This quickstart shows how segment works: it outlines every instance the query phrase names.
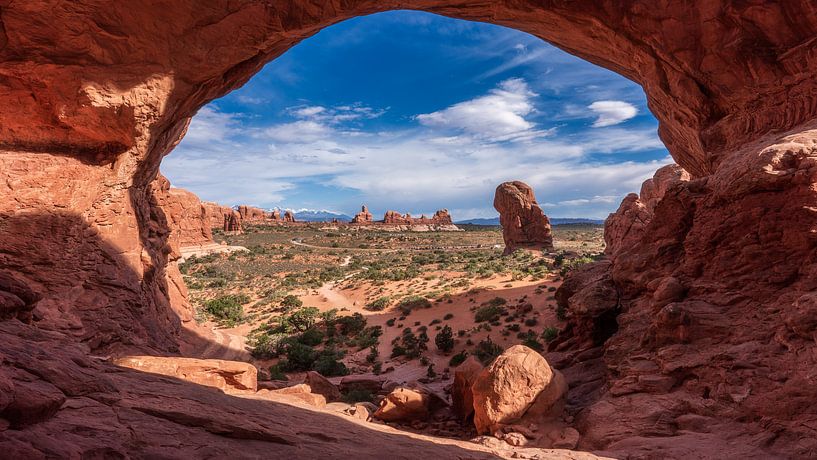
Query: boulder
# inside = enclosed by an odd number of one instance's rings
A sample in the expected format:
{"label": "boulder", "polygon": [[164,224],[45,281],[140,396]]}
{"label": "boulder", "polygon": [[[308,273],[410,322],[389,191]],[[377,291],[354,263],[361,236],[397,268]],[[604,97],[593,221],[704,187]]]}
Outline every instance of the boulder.
{"label": "boulder", "polygon": [[323,408],[328,404],[326,399],[322,394],[313,393],[309,385],[305,384],[298,384],[292,386],[274,390],[262,390],[258,392],[260,396],[268,395],[283,396],[286,398],[293,398],[301,401],[311,406],[319,408]]}
{"label": "boulder", "polygon": [[116,365],[141,371],[169,376],[198,384],[217,388],[225,392],[255,392],[257,388],[257,369],[249,363],[223,360],[187,358],[177,357],[134,356],[126,356],[113,361]]}
{"label": "boulder", "polygon": [[553,247],[550,221],[537,203],[533,190],[530,186],[520,181],[501,183],[496,190],[494,200],[494,208],[499,212],[505,246],[505,254],[511,254],[516,248],[529,247],[549,249]]}
{"label": "boulder", "polygon": [[450,390],[452,402],[452,407],[455,414],[464,421],[474,413],[472,386],[477,377],[483,368],[482,364],[473,356],[469,356],[466,360],[455,369],[453,382]]}
{"label": "boulder", "polygon": [[560,399],[563,394],[549,388],[554,384],[554,373],[545,359],[537,352],[522,345],[516,345],[503,352],[492,364],[480,372],[472,387],[474,402],[474,423],[479,434],[492,433],[501,427],[519,420],[536,401],[540,394],[547,390],[547,402],[556,403],[556,394]]}
{"label": "boulder", "polygon": [[310,389],[311,393],[319,394],[325,397],[326,401],[330,402],[339,401],[341,398],[341,394],[338,388],[327,379],[319,373],[314,371],[310,371],[306,374],[304,382]]}
{"label": "boulder", "polygon": [[342,378],[339,385],[341,391],[345,393],[354,390],[361,390],[368,391],[374,394],[380,393],[383,384],[384,378],[375,376],[365,375],[349,375]]}
{"label": "boulder", "polygon": [[415,420],[426,420],[429,416],[430,396],[426,393],[419,390],[404,388],[398,388],[387,395],[380,404],[378,410],[374,413],[374,417],[384,421],[395,422],[403,422]]}

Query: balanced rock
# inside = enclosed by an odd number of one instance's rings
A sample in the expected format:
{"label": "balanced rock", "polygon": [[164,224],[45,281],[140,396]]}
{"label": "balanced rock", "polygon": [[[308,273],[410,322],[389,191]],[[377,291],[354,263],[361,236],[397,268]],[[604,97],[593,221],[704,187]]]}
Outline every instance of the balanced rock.
{"label": "balanced rock", "polygon": [[520,181],[501,183],[496,189],[494,201],[494,208],[499,212],[505,246],[505,254],[511,254],[515,249],[523,247],[553,248],[552,240],[551,227],[549,220],[537,203],[532,187]]}
{"label": "balanced rock", "polygon": [[[503,426],[519,420],[537,400],[541,393],[547,392],[546,402],[554,403],[563,396],[564,386],[557,399],[553,396],[559,391],[548,391],[550,386],[555,384],[554,373],[547,361],[537,352],[523,345],[516,345],[503,352],[491,365],[480,372],[472,386],[474,410],[474,423],[479,434],[492,433]],[[539,412],[545,412],[546,407],[539,407]]]}

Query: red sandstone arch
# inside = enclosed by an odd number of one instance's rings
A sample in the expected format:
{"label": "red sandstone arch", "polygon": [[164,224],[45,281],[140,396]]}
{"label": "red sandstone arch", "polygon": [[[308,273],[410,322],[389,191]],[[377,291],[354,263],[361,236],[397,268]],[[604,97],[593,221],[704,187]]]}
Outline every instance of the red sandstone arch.
{"label": "red sandstone arch", "polygon": [[[718,436],[695,430],[698,417],[757,452],[799,456],[814,454],[817,389],[808,370],[815,365],[814,337],[817,320],[816,156],[817,77],[817,6],[810,0],[765,1],[759,0],[503,0],[255,0],[25,1],[0,0],[0,268],[44,297],[35,311],[38,327],[69,335],[94,350],[115,350],[122,347],[174,350],[179,319],[189,315],[182,302],[170,305],[169,298],[179,298],[178,273],[167,266],[167,223],[149,189],[161,160],[179,140],[196,109],[244,83],[267,62],[320,29],[349,17],[407,7],[520,29],[642,84],[671,156],[693,177],[627,200],[618,214],[616,228],[629,228],[626,238],[613,235],[610,261],[568,281],[563,301],[576,311],[560,365],[575,370],[589,362],[601,363],[597,384],[571,389],[586,447],[636,453],[642,435],[654,436],[652,447],[671,448],[682,434],[689,445],[720,447]],[[608,321],[610,311],[620,312],[618,330],[602,348],[594,348],[599,321]],[[33,220],[65,230],[60,222],[76,222],[70,231],[52,232],[32,226]],[[594,304],[601,312],[583,308],[603,294],[613,305]],[[95,255],[85,264],[78,249]],[[626,221],[639,214],[637,231]],[[611,433],[604,424],[620,424],[623,428]],[[53,218],[19,219],[32,213]],[[785,378],[765,369],[781,369]],[[50,259],[49,252],[69,255]]]}

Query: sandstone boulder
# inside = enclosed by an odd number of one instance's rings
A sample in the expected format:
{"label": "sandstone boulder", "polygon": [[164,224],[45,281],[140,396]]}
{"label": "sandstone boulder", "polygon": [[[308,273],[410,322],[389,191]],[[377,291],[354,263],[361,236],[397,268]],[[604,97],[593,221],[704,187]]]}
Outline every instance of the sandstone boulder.
{"label": "sandstone boulder", "polygon": [[308,371],[305,377],[304,383],[310,388],[311,393],[320,394],[329,402],[339,401],[341,398],[341,394],[338,388],[322,375],[320,373],[313,371]]}
{"label": "sandstone boulder", "polygon": [[533,190],[530,186],[520,181],[501,183],[496,190],[494,200],[494,208],[499,212],[505,246],[505,254],[512,253],[515,249],[523,247],[553,248],[550,222],[537,203]]}
{"label": "sandstone boulder", "polygon": [[314,393],[309,385],[305,384],[298,384],[295,385],[275,390],[262,390],[258,392],[259,396],[271,395],[276,396],[282,396],[285,398],[289,398],[296,399],[313,407],[322,408],[327,405],[327,400],[322,394]]}
{"label": "sandstone boulder", "polygon": [[202,359],[175,357],[136,356],[126,356],[113,361],[116,365],[141,371],[169,376],[198,384],[217,388],[225,392],[255,392],[257,388],[257,369],[251,364],[242,362],[208,359]]}
{"label": "sandstone boulder", "polygon": [[481,363],[473,356],[469,356],[466,360],[455,369],[453,382],[451,388],[452,409],[459,418],[464,421],[474,413],[472,386],[483,367]]}
{"label": "sandstone boulder", "polygon": [[[492,364],[480,372],[472,387],[474,402],[474,423],[479,434],[492,433],[501,427],[519,420],[536,401],[540,394],[554,384],[554,373],[545,359],[537,352],[522,345],[516,345],[503,352]],[[556,398],[548,397],[547,400],[555,403]]]}
{"label": "sandstone boulder", "polygon": [[402,388],[398,388],[390,393],[382,400],[378,409],[373,416],[383,421],[396,422],[403,422],[415,420],[424,420],[428,418],[430,414],[430,409],[431,399],[428,393],[416,389]]}

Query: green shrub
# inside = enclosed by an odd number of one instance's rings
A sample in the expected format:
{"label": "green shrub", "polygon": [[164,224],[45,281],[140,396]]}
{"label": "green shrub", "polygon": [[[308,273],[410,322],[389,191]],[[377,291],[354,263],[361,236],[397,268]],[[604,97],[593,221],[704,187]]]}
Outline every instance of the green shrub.
{"label": "green shrub", "polygon": [[447,325],[436,335],[435,340],[436,347],[441,351],[445,353],[449,352],[454,348],[453,329]]}
{"label": "green shrub", "polygon": [[524,334],[522,344],[523,345],[528,347],[539,352],[543,351],[544,347],[542,343],[537,340],[537,334],[532,331],[528,331],[528,332]]}
{"label": "green shrub", "polygon": [[245,295],[228,295],[209,300],[204,302],[203,306],[204,310],[218,322],[223,324],[234,325],[241,321],[243,317],[243,311],[242,304],[249,302],[249,298]]}
{"label": "green shrub", "polygon": [[345,364],[339,360],[343,358],[343,353],[338,351],[331,347],[328,347],[319,353],[312,367],[313,370],[327,377],[348,375],[349,371]]}
{"label": "green shrub", "polygon": [[356,346],[360,349],[369,348],[377,345],[379,341],[378,338],[382,335],[383,331],[381,326],[371,326],[365,328],[357,334],[357,335],[354,339],[350,341],[350,345]]}
{"label": "green shrub", "polygon": [[311,370],[319,354],[311,347],[296,341],[289,343],[286,349],[286,356],[279,363],[282,370],[290,372],[305,371]]}
{"label": "green shrub", "polygon": [[504,310],[502,307],[493,305],[486,305],[477,309],[475,313],[475,322],[491,322],[498,321],[501,315]]}
{"label": "green shrub", "polygon": [[492,361],[504,351],[502,347],[492,341],[490,337],[488,337],[477,344],[474,351],[475,356],[485,365],[489,365]]}
{"label": "green shrub", "polygon": [[550,342],[554,340],[558,335],[558,329],[555,327],[552,326],[545,328],[543,332],[542,333],[542,339],[546,341],[546,342]]}
{"label": "green shrub", "polygon": [[303,344],[310,346],[314,346],[318,345],[322,343],[325,335],[322,331],[318,329],[313,327],[305,331],[298,337],[298,341]]}
{"label": "green shrub", "polygon": [[397,304],[397,308],[405,315],[410,314],[412,310],[419,308],[429,308],[432,306],[431,302],[427,299],[423,297],[419,296],[411,296],[403,299]]}
{"label": "green shrub", "polygon": [[456,367],[463,363],[466,359],[468,355],[467,351],[466,350],[462,350],[462,351],[452,356],[450,360],[449,361],[449,366],[452,367]]}
{"label": "green shrub", "polygon": [[359,313],[354,313],[353,315],[347,316],[342,316],[337,318],[337,323],[340,327],[340,334],[348,336],[355,335],[363,330],[366,326],[367,322],[364,316]]}
{"label": "green shrub", "polygon": [[390,301],[389,297],[383,296],[373,301],[366,305],[365,309],[371,311],[381,311],[388,307]]}
{"label": "green shrub", "polygon": [[282,300],[280,305],[286,309],[290,309],[299,308],[304,304],[299,298],[295,296],[290,294],[285,296]]}
{"label": "green shrub", "polygon": [[279,380],[286,381],[289,379],[284,372],[280,368],[277,364],[269,367],[270,377],[271,380]]}

